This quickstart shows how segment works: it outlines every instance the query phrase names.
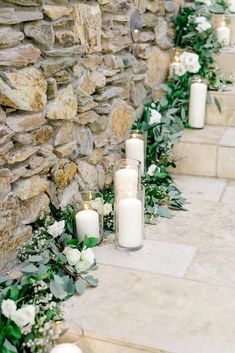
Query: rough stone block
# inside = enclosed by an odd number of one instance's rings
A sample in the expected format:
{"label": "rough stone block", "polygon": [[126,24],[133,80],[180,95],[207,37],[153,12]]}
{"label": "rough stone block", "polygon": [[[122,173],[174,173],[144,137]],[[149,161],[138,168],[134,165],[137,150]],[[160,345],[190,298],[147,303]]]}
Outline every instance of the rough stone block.
{"label": "rough stone block", "polygon": [[9,127],[12,130],[16,132],[24,132],[34,130],[38,128],[42,125],[46,123],[45,114],[43,113],[31,113],[29,114],[13,114],[9,115],[6,121],[6,123]]}
{"label": "rough stone block", "polygon": [[44,193],[43,193],[39,195],[31,198],[20,203],[21,207],[22,219],[23,224],[29,224],[35,222],[38,218],[40,214],[41,213],[45,214],[48,213],[48,209],[49,203],[50,201],[48,196]]}
{"label": "rough stone block", "polygon": [[4,73],[6,79],[0,78],[0,104],[11,107],[17,109],[25,110],[30,111],[43,111],[47,100],[46,93],[47,84],[42,74],[38,69],[34,68],[27,68],[12,72]]}
{"label": "rough stone block", "polygon": [[21,179],[14,183],[13,186],[13,190],[18,197],[23,201],[38,195],[46,191],[48,186],[47,178],[36,175],[29,178]]}
{"label": "rough stone block", "polygon": [[58,91],[58,93],[57,97],[53,100],[49,102],[46,108],[46,116],[50,119],[56,120],[60,119],[64,120],[65,119],[71,119],[76,116],[77,112],[77,100],[72,87],[73,86],[69,85],[67,87]]}
{"label": "rough stone block", "polygon": [[2,49],[0,53],[0,65],[10,67],[10,66],[17,67],[24,67],[30,64],[36,63],[41,54],[41,51],[37,48],[30,44],[27,44],[23,45],[23,44],[16,47],[10,48]]}

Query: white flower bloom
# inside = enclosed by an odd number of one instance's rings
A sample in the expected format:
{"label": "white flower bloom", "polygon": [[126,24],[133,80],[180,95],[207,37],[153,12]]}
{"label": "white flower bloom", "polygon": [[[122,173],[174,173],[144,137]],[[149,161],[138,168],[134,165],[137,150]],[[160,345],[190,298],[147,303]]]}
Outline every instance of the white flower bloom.
{"label": "white flower bloom", "polygon": [[79,261],[81,256],[81,252],[77,249],[69,247],[66,247],[63,252],[64,253],[69,264],[69,265],[74,266]]}
{"label": "white flower bloom", "polygon": [[16,311],[17,307],[16,308],[16,303],[12,300],[10,299],[6,299],[8,300],[3,300],[2,303],[1,308],[3,315],[7,318],[11,318],[12,316]]}
{"label": "white flower bloom", "polygon": [[83,272],[87,270],[93,265],[95,258],[93,250],[90,248],[86,249],[84,249],[81,251],[81,255],[80,260],[75,266],[75,268],[78,273]]}
{"label": "white flower bloom", "polygon": [[35,321],[35,316],[36,312],[35,307],[34,305],[28,305],[26,306],[21,308],[15,311],[12,316],[12,320],[16,323],[17,326],[21,328],[27,325],[34,325]]}
{"label": "white flower bloom", "polygon": [[112,205],[109,203],[105,203],[103,209],[103,215],[105,216],[109,215],[112,211]]}
{"label": "white flower bloom", "polygon": [[179,59],[182,65],[184,65],[185,68],[187,72],[193,73],[197,73],[201,67],[199,63],[199,57],[197,54],[188,52],[185,52],[181,54]]}
{"label": "white flower bloom", "polygon": [[170,77],[177,76],[183,76],[186,72],[185,66],[181,63],[172,63],[170,66]]}
{"label": "white flower bloom", "polygon": [[64,230],[65,226],[65,221],[64,220],[57,222],[56,220],[52,225],[48,227],[47,232],[55,238],[62,234]]}
{"label": "white flower bloom", "polygon": [[148,175],[153,176],[155,171],[157,167],[157,166],[153,164],[149,166],[148,171],[147,170]]}
{"label": "white flower bloom", "polygon": [[200,33],[201,33],[211,28],[212,27],[210,23],[209,22],[206,17],[202,16],[200,16],[195,19],[196,25],[197,23],[196,30]]}
{"label": "white flower bloom", "polygon": [[161,121],[161,115],[157,110],[151,109],[151,114],[149,122],[150,125],[154,124],[162,122]]}

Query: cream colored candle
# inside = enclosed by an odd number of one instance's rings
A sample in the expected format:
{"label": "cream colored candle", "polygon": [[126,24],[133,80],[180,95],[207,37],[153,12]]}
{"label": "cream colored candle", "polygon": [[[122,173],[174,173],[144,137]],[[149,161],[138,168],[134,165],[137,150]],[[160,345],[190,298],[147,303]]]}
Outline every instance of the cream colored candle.
{"label": "cream colored candle", "polygon": [[100,234],[99,225],[99,217],[98,212],[88,209],[84,209],[86,210],[79,211],[76,215],[75,219],[76,223],[76,228],[77,234],[79,241],[83,241],[85,237],[85,236],[90,237],[94,237],[98,238],[100,237],[99,232]]}
{"label": "cream colored candle", "polygon": [[230,5],[229,6],[229,10],[234,13],[235,11],[235,0],[229,0]]}
{"label": "cream colored candle", "polygon": [[143,176],[145,167],[144,162],[145,164],[144,157],[144,148],[145,150],[144,141],[141,139],[136,137],[132,137],[128,139],[125,142],[126,158],[130,159],[134,159],[140,161],[141,163],[141,173]]}
{"label": "cream colored candle", "polygon": [[229,28],[225,26],[225,22],[224,24],[223,22],[221,26],[217,28],[216,33],[217,31],[217,37],[219,42],[224,46],[229,46],[230,44],[230,38],[231,32]]}
{"label": "cream colored candle", "polygon": [[190,91],[189,112],[189,125],[194,128],[204,128],[205,118],[206,99],[207,95],[207,87],[206,83],[202,82],[193,82],[191,85]]}
{"label": "cream colored candle", "polygon": [[82,353],[81,349],[76,345],[75,344],[67,343],[62,343],[57,345],[52,349],[50,353]]}
{"label": "cream colored candle", "polygon": [[117,212],[118,222],[118,243],[121,247],[130,248],[138,248],[142,247],[143,243],[143,228],[142,230],[143,218],[142,220],[143,214],[142,203],[139,199],[128,197],[119,201],[117,206],[118,208]]}
{"label": "cream colored candle", "polygon": [[115,185],[115,189],[119,192],[132,192],[137,193],[138,187],[138,171],[132,168],[122,168],[124,169],[120,169],[115,172],[115,180],[114,178]]}

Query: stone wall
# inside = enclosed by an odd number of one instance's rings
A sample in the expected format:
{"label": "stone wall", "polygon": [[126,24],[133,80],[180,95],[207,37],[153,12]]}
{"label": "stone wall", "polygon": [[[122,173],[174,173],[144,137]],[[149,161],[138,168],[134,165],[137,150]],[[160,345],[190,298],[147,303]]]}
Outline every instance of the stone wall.
{"label": "stone wall", "polygon": [[[142,103],[154,96],[156,86],[166,78],[172,44],[173,30],[170,20],[175,14],[179,1],[161,0],[115,0],[81,1],[59,0],[0,0],[0,175],[0,267],[4,266],[14,255],[20,244],[30,238],[31,230],[30,223],[36,220],[40,211],[48,206],[50,198],[55,205],[65,206],[78,195],[80,189],[103,187],[112,180],[104,173],[107,167],[115,158],[115,146],[124,140],[135,118],[142,110]],[[138,43],[133,43],[130,34],[130,17],[136,9],[140,12],[143,26]]]}

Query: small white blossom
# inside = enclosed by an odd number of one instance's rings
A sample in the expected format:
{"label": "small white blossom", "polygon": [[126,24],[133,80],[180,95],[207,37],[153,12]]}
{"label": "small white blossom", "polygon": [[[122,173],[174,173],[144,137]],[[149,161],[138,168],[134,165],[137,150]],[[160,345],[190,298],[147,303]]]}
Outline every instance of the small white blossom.
{"label": "small white blossom", "polygon": [[2,312],[5,317],[8,318],[12,318],[12,315],[16,312],[17,306],[16,308],[16,303],[12,300],[10,299],[6,299],[8,300],[3,300],[1,307]]}
{"label": "small white blossom", "polygon": [[109,215],[112,211],[112,205],[109,203],[105,203],[103,209],[103,215],[105,216]]}
{"label": "small white blossom", "polygon": [[177,76],[183,76],[186,72],[185,66],[181,63],[172,63],[170,66],[170,77]]}
{"label": "small white blossom", "polygon": [[212,27],[210,23],[207,19],[207,18],[203,16],[200,16],[195,19],[196,25],[197,23],[196,30],[200,33],[201,33],[211,28]]}
{"label": "small white blossom", "polygon": [[27,325],[34,325],[35,321],[35,316],[36,312],[35,307],[34,305],[27,305],[15,311],[12,316],[12,320],[16,323],[17,326],[21,328]]}
{"label": "small white blossom", "polygon": [[151,109],[151,114],[149,122],[150,125],[160,123],[161,121],[161,115],[157,110],[153,109]]}
{"label": "small white blossom", "polygon": [[64,220],[57,222],[56,220],[52,225],[48,227],[47,232],[55,238],[62,234],[64,230],[65,226],[65,221]]}
{"label": "small white blossom", "polygon": [[77,249],[69,247],[66,247],[63,252],[64,253],[69,264],[69,265],[74,266],[79,261],[81,256],[81,252]]}
{"label": "small white blossom", "polygon": [[153,176],[155,171],[157,167],[157,166],[153,164],[152,163],[149,167],[147,172],[149,176]]}
{"label": "small white blossom", "polygon": [[90,248],[86,249],[84,249],[81,251],[81,255],[80,260],[75,266],[76,271],[79,273],[79,272],[83,272],[87,270],[93,265],[95,258],[93,250]]}

